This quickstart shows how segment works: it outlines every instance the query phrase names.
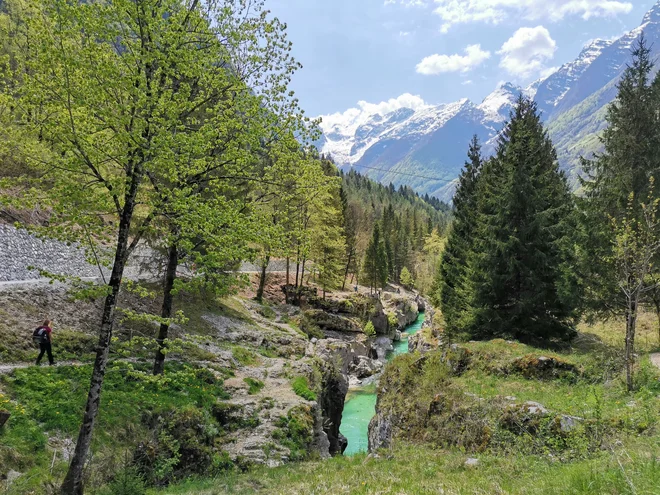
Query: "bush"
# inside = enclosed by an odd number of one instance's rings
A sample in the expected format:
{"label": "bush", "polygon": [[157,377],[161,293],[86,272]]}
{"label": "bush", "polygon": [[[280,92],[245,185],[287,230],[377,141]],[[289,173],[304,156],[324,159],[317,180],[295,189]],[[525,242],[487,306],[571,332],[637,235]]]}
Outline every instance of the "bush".
{"label": "bush", "polygon": [[376,331],[374,326],[372,322],[370,320],[365,326],[363,330],[365,334],[369,337],[372,337],[376,335]]}
{"label": "bush", "polygon": [[273,432],[273,438],[279,441],[280,444],[286,447],[290,450],[289,458],[293,461],[298,461],[306,459],[309,455],[313,437],[314,419],[308,406],[299,406],[290,410],[286,417],[281,417],[277,424],[278,429]]}
{"label": "bush", "polygon": [[120,472],[108,486],[108,488],[105,493],[109,495],[142,495],[146,494],[146,485],[143,477],[134,466]]}
{"label": "bush", "polygon": [[398,328],[399,324],[398,318],[397,318],[395,314],[391,313],[388,313],[387,316],[388,320],[388,324],[391,329],[394,328]]}
{"label": "bush", "polygon": [[401,272],[400,277],[400,281],[403,286],[409,289],[413,287],[414,285],[414,280],[411,273],[410,272],[407,267],[404,267]]}
{"label": "bush", "polygon": [[294,378],[292,382],[292,386],[295,393],[299,396],[309,401],[317,401],[317,394],[309,388],[309,384],[307,378],[303,376],[299,376]]}
{"label": "bush", "polygon": [[250,395],[254,395],[258,393],[265,385],[264,383],[259,380],[248,377],[246,377],[245,379],[244,377],[244,382],[248,384],[249,386],[248,394]]}

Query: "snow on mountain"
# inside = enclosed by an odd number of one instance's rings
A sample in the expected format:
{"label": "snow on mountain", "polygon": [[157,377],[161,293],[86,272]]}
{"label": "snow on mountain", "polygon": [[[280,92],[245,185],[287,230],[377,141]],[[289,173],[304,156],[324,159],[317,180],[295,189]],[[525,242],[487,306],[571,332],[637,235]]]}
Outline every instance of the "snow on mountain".
{"label": "snow on mountain", "polygon": [[577,59],[562,66],[555,72],[539,84],[535,97],[544,116],[548,117],[571,89],[577,80],[579,80],[595,60],[602,54],[605,49],[613,44],[613,41],[603,40],[597,39],[585,46],[577,58]]}
{"label": "snow on mountain", "polygon": [[432,106],[422,106],[416,110],[411,108],[401,108],[384,115],[379,113],[369,114],[363,114],[339,123],[331,116],[321,124],[325,139],[321,151],[331,155],[339,165],[353,164],[359,161],[370,147],[382,140],[403,137],[417,139],[436,130],[467,107],[473,106],[466,98],[457,102]]}
{"label": "snow on mountain", "polygon": [[514,107],[516,100],[520,94],[525,91],[521,88],[509,83],[505,83],[499,87],[492,93],[486,97],[482,103],[477,108],[485,113],[484,123],[504,123],[509,117],[510,110]]}
{"label": "snow on mountain", "polygon": [[[410,185],[422,193],[428,192],[449,201],[452,192],[447,184],[457,177],[464,160],[470,138],[475,134],[480,138],[485,153],[493,152],[499,134],[520,93],[535,99],[556,145],[561,166],[570,171],[579,168],[578,158],[596,150],[589,148],[599,141],[592,137],[603,129],[603,109],[616,95],[616,84],[631,56],[631,48],[643,32],[655,58],[660,57],[660,0],[646,15],[639,27],[614,40],[597,39],[586,45],[575,59],[524,89],[509,83],[502,84],[477,105],[466,99],[443,105],[428,105],[419,97],[407,95],[376,105],[361,102],[358,108],[323,118],[322,128],[324,135],[319,145],[323,152],[332,155],[339,165],[363,167],[373,178],[389,183]],[[415,172],[419,177],[400,174],[403,170]],[[425,177],[438,177],[431,181]]]}

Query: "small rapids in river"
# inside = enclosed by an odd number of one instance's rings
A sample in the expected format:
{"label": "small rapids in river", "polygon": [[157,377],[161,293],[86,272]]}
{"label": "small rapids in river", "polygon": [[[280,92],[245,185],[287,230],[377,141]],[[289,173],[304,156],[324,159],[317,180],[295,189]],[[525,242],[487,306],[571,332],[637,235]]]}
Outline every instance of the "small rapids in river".
{"label": "small rapids in river", "polygon": [[[377,397],[375,383],[366,386],[349,390],[342,416],[340,431],[348,440],[348,446],[343,455],[351,455],[362,452],[366,452],[368,448],[368,426],[375,413]],[[421,330],[424,320],[424,313],[420,313],[416,321],[407,327],[403,333],[400,341],[393,343],[394,350],[388,354],[388,361],[398,355],[408,353],[408,338]]]}

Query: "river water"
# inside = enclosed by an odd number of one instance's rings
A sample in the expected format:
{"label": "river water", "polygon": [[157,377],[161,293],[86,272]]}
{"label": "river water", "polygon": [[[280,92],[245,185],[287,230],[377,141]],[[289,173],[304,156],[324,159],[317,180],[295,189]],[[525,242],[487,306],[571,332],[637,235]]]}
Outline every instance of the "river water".
{"label": "river water", "polygon": [[[375,414],[375,409],[377,397],[375,384],[373,384],[360,388],[349,390],[342,416],[340,431],[348,440],[348,446],[343,455],[350,455],[368,451],[368,429],[369,423]],[[420,313],[416,321],[404,330],[401,341],[393,343],[394,350],[388,354],[388,361],[400,354],[408,353],[408,337],[420,331],[424,320],[424,313]]]}

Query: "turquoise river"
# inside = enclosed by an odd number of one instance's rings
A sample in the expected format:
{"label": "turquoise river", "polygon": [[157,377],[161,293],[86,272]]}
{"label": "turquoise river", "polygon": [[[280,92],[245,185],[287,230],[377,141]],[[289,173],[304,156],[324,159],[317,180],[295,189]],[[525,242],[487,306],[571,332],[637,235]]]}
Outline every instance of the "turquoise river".
{"label": "turquoise river", "polygon": [[[348,446],[343,455],[350,455],[366,451],[368,447],[368,426],[375,413],[375,409],[377,397],[375,384],[349,391],[342,416],[340,431],[348,440]],[[416,321],[405,329],[401,340],[393,344],[394,350],[388,355],[389,360],[400,354],[408,353],[408,337],[418,332],[421,328],[424,321],[424,313],[420,313]]]}

